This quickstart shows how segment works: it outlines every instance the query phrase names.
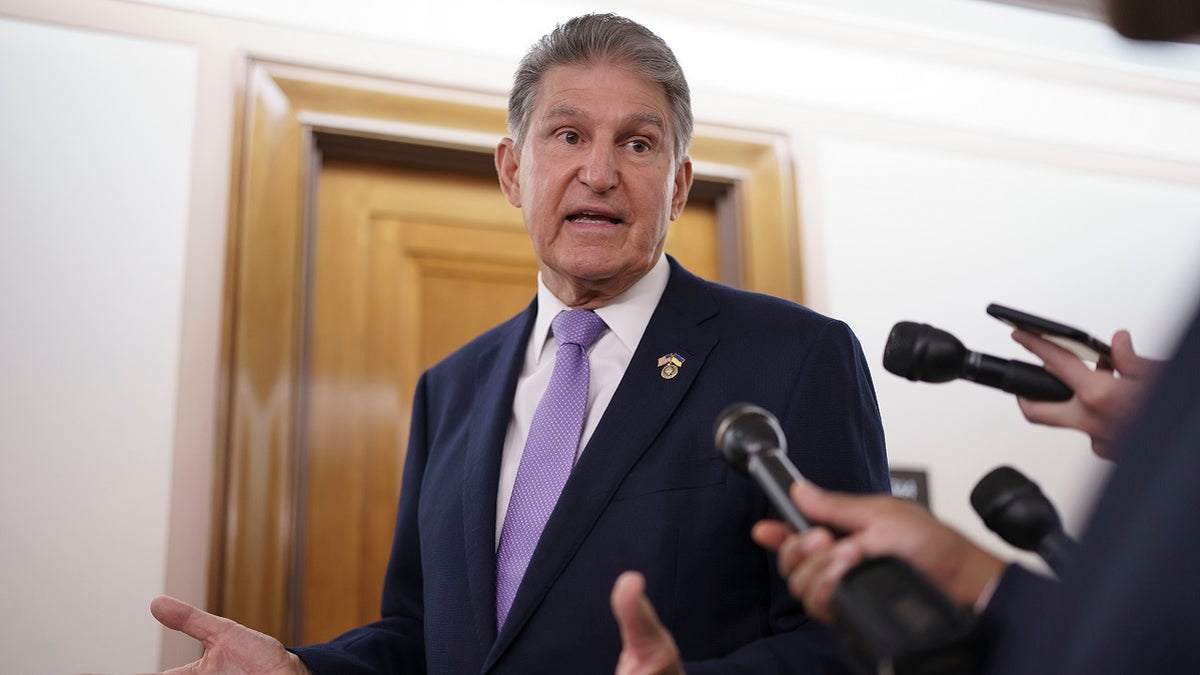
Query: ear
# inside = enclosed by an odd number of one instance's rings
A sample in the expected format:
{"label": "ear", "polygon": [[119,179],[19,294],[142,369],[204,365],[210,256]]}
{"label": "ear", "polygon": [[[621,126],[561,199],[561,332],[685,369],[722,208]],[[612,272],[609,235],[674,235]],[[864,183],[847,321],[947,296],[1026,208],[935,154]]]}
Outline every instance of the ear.
{"label": "ear", "polygon": [[674,193],[672,197],[670,219],[675,220],[680,216],[686,204],[693,181],[693,167],[691,157],[685,157],[676,170],[674,180]]}
{"label": "ear", "polygon": [[506,137],[501,140],[495,151],[495,164],[502,191],[511,205],[520,208],[521,204],[519,177],[519,152],[511,138]]}

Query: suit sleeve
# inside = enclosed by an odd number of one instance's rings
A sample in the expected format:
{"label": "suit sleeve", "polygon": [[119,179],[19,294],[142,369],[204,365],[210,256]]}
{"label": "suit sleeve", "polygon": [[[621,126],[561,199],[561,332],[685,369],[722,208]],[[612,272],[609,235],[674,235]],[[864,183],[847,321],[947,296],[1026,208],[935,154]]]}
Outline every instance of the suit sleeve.
{"label": "suit sleeve", "polygon": [[979,614],[973,632],[971,646],[979,672],[1000,674],[1023,671],[1013,669],[1020,665],[1012,661],[1025,650],[1039,651],[1037,646],[1050,647],[1042,644],[1048,632],[1046,613],[1037,609],[1040,604],[1059,597],[1061,587],[1058,582],[1030,571],[1018,565],[1010,564],[1005,569],[993,594],[984,610]]}
{"label": "suit sleeve", "polygon": [[425,658],[421,554],[418,527],[418,506],[427,457],[427,399],[426,380],[423,375],[417,387],[392,550],[383,593],[381,620],[347,632],[327,643],[288,649],[298,655],[315,675],[369,675],[425,673]]}
{"label": "suit sleeve", "polygon": [[[871,378],[860,344],[845,322],[830,320],[817,333],[808,349],[804,350],[798,376],[779,419],[787,437],[789,457],[805,477],[824,488],[850,492],[891,492],[881,419]],[[849,671],[840,646],[841,637],[832,629],[808,617],[797,600],[790,596],[773,554],[766,557],[771,593],[769,621],[763,637],[718,660],[684,664],[689,675],[725,673],[841,673]]]}
{"label": "suit sleeve", "polygon": [[824,489],[856,493],[874,492],[891,493],[883,430],[875,391],[867,362],[857,338],[842,321],[830,321],[824,325],[807,351],[786,410],[782,411],[781,422],[788,439],[788,454],[804,476]]}

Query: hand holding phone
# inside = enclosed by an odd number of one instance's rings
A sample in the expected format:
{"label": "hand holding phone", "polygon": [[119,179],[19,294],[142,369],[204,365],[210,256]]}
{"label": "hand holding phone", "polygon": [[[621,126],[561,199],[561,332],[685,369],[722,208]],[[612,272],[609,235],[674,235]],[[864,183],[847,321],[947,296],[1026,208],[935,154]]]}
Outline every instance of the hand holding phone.
{"label": "hand holding phone", "polygon": [[1088,396],[1076,396],[1064,404],[1021,400],[1019,404],[1026,419],[1033,423],[1079,430],[1089,434],[1095,454],[1108,459],[1114,459],[1118,441],[1126,424],[1134,415],[1162,362],[1136,355],[1128,331],[1118,331],[1114,336],[1112,346],[1090,336],[1081,330],[993,303],[987,308],[989,314],[1015,327],[1057,344],[1083,360],[1096,362],[1096,370],[1064,354],[1055,354],[1043,345],[1019,337],[1017,341],[1044,361],[1048,370],[1077,392],[1087,390]]}
{"label": "hand holding phone", "polygon": [[1033,333],[1070,351],[1086,361],[1096,363],[1098,368],[1111,369],[1111,349],[1108,344],[1079,329],[1041,317],[998,304],[992,303],[987,308],[988,314],[1018,329]]}

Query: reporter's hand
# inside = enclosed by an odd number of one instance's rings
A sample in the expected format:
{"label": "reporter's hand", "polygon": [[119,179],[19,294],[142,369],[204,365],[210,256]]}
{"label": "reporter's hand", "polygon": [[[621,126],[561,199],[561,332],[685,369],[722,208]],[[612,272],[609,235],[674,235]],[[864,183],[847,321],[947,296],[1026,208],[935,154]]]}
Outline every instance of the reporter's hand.
{"label": "reporter's hand", "polygon": [[1047,371],[1056,376],[1076,393],[1072,398],[1063,402],[1042,402],[1018,398],[1018,403],[1026,419],[1034,423],[1080,430],[1090,436],[1094,454],[1115,461],[1115,448],[1125,428],[1139,407],[1150,384],[1160,368],[1162,362],[1138,356],[1134,351],[1129,331],[1121,330],[1114,334],[1112,341],[1112,370],[1101,368],[1093,369],[1071,352],[1045,339],[1019,329],[1012,334],[1013,339],[1041,359]]}
{"label": "reporter's hand", "polygon": [[200,641],[204,647],[204,654],[199,660],[185,666],[166,671],[161,675],[310,675],[310,672],[296,655],[286,651],[279,641],[267,635],[250,629],[231,620],[208,613],[169,596],[158,596],[151,602],[151,611],[155,618],[166,627],[182,632]]}
{"label": "reporter's hand", "polygon": [[685,675],[677,647],[671,635],[659,620],[655,611],[644,593],[645,583],[644,578],[639,572],[623,572],[614,583],[610,599],[612,610],[619,627],[623,646],[616,669],[616,675]]}
{"label": "reporter's hand", "polygon": [[[777,552],[781,576],[787,579],[790,593],[803,602],[807,614],[827,624],[835,623],[831,605],[834,590],[848,569],[866,558],[894,555],[905,560],[928,578],[958,606],[973,606],[987,587],[1003,571],[1004,563],[932,516],[927,510],[912,502],[881,495],[855,495],[823,491],[807,481],[799,481],[792,486],[791,499],[810,521],[822,525],[797,534],[782,522],[769,520],[759,521],[752,530],[753,539],[763,547]],[[845,534],[836,540],[829,528]]]}

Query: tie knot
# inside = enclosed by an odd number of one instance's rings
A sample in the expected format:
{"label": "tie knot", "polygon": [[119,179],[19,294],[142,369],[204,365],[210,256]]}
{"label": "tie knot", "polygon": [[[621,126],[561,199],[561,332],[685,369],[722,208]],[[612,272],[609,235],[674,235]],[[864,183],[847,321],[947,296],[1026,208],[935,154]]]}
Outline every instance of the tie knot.
{"label": "tie knot", "polygon": [[587,350],[607,327],[604,321],[595,312],[588,310],[566,310],[559,313],[552,321],[552,331],[560,344],[576,344]]}

